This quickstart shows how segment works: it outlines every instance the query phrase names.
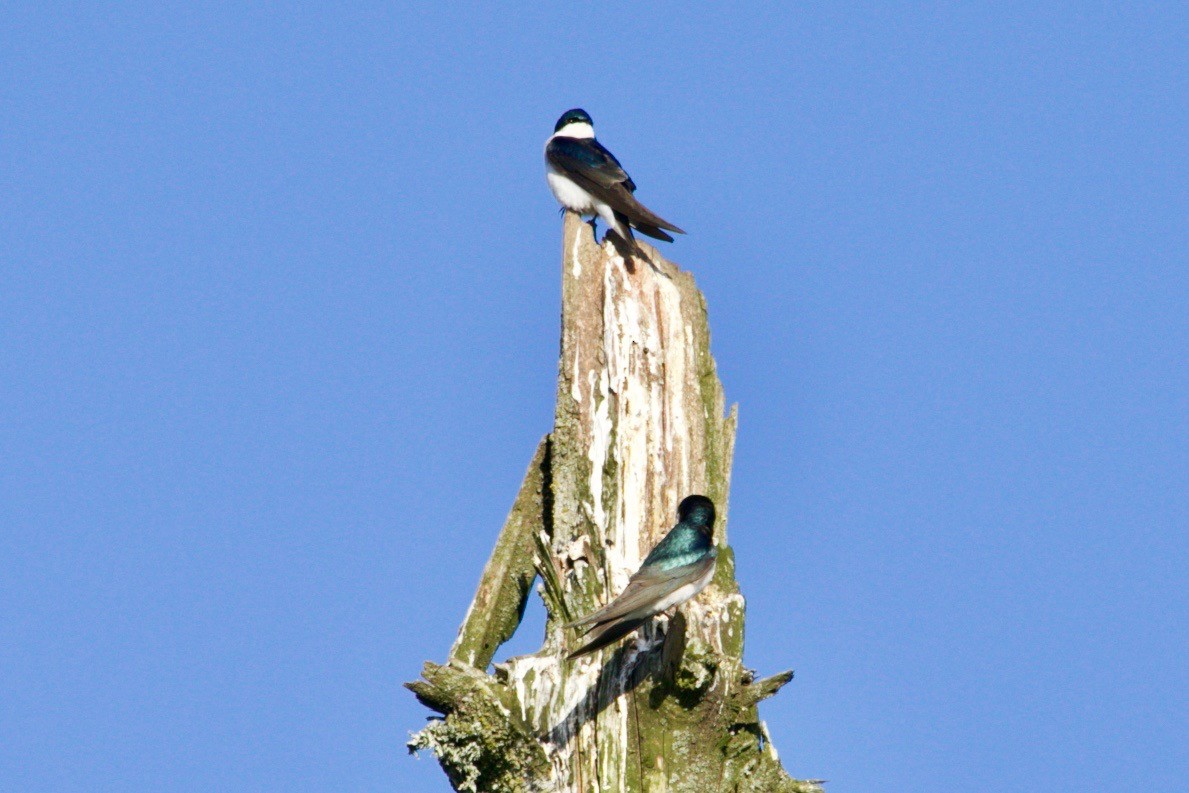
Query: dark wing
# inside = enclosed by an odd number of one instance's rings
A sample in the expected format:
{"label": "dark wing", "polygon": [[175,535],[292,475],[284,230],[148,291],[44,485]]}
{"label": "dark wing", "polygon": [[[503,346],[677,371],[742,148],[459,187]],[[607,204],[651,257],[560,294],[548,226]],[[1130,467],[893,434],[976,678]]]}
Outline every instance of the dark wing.
{"label": "dark wing", "polygon": [[643,568],[632,577],[623,592],[604,608],[566,627],[592,626],[588,631],[609,621],[625,617],[637,618],[651,616],[646,609],[651,605],[671,594],[679,588],[696,580],[706,573],[715,560],[716,554],[711,554],[701,561],[668,570],[659,570],[654,567]]}
{"label": "dark wing", "polygon": [[624,178],[623,183],[624,187],[629,191],[634,193],[637,188],[634,182],[622,167],[617,158],[596,139],[592,139],[588,142],[598,150],[601,154],[612,162],[618,167]]}
{"label": "dark wing", "polygon": [[653,232],[662,229],[683,233],[681,229],[659,217],[642,205],[632,194],[637,187],[613,155],[594,139],[580,139],[554,136],[546,146],[546,158],[550,164],[592,195],[609,205],[614,211],[623,215],[643,233],[672,241],[667,235],[659,236]]}
{"label": "dark wing", "polygon": [[633,225],[639,232],[653,238],[669,242],[673,242],[674,238],[657,227],[638,222]]}
{"label": "dark wing", "polygon": [[607,190],[621,185],[630,192],[636,189],[634,184],[613,154],[594,139],[581,139],[565,137],[553,137],[546,146],[546,155],[551,165],[577,181],[581,180],[584,187],[587,183]]}
{"label": "dark wing", "polygon": [[567,655],[567,659],[573,659],[596,651],[612,643],[634,631],[647,621],[648,617],[604,623],[594,628],[587,634],[585,643],[577,649]]}

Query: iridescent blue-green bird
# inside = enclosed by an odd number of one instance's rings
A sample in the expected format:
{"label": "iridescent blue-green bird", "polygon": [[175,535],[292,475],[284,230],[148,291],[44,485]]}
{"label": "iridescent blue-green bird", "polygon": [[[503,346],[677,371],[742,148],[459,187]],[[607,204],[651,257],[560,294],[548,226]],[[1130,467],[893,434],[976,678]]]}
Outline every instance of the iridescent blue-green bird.
{"label": "iridescent blue-green bird", "polygon": [[665,231],[685,234],[682,230],[652,212],[635,198],[636,185],[612,153],[596,140],[591,118],[583,109],[575,108],[563,114],[556,123],[554,133],[547,141],[545,152],[548,183],[555,197],[564,208],[583,216],[595,215],[626,242],[633,243],[632,228],[655,239],[672,242],[674,238]]}
{"label": "iridescent blue-green bird", "polygon": [[638,571],[632,576],[623,592],[605,607],[565,627],[584,627],[585,643],[567,656],[572,659],[598,650],[634,631],[650,618],[695,596],[710,582],[716,569],[717,550],[712,543],[715,508],[710,499],[701,495],[690,495],[678,507],[678,522],[647,556]]}

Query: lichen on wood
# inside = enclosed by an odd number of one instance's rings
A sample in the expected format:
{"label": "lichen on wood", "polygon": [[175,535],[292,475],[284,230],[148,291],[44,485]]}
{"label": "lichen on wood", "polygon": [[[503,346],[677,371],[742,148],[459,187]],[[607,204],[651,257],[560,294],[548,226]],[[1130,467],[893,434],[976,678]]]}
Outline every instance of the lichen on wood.
{"label": "lichen on wood", "polygon": [[[705,302],[691,277],[644,244],[627,258],[610,242],[596,244],[589,226],[567,213],[563,237],[562,331],[554,428],[537,451],[445,666],[426,664],[424,679],[408,685],[422,702],[442,715],[410,740],[411,749],[432,748],[458,791],[601,791],[819,791],[814,783],[793,780],[784,772],[756,706],[792,679],[791,671],[758,680],[743,666],[744,602],[734,578],[734,558],[727,541],[728,498],[737,413],[728,412],[711,353]],[[564,624],[599,607],[621,591],[646,554],[673,524],[678,501],[691,493],[705,493],[717,504],[718,572],[708,588],[669,617],[659,616],[622,643],[573,662],[564,659],[577,638]],[[534,576],[547,610],[546,635],[541,650],[486,669],[496,649],[515,630]]]}

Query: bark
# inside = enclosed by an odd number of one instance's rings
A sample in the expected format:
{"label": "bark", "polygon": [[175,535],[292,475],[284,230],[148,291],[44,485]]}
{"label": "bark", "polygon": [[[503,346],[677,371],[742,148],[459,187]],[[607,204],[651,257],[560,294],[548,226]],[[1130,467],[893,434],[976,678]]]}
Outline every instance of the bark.
{"label": "bark", "polygon": [[[811,791],[817,784],[792,779],[783,771],[756,706],[793,678],[790,671],[759,680],[743,666],[744,601],[735,581],[733,555],[727,541],[728,496],[737,411],[725,415],[724,395],[711,355],[705,303],[692,278],[647,246],[626,260],[610,242],[597,245],[588,226],[567,212],[563,240],[562,338],[554,429],[541,444],[497,543],[446,665],[426,664],[422,680],[407,684],[424,704],[442,715],[410,740],[411,749],[432,748],[457,791],[674,791]],[[648,551],[674,523],[678,501],[692,493],[704,493],[716,503],[719,562],[713,583],[670,618],[659,616],[621,644],[572,662],[563,658],[578,640],[564,624],[599,607],[621,591]],[[487,669],[497,647],[515,632],[534,577],[548,613],[545,641],[539,651]]]}

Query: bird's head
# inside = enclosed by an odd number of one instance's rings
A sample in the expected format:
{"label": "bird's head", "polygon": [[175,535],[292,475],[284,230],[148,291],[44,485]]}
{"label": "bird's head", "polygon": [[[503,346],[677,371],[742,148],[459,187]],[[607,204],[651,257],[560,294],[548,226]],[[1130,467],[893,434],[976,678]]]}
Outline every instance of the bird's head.
{"label": "bird's head", "polygon": [[703,529],[709,534],[712,530],[716,515],[714,504],[710,499],[702,495],[691,495],[682,500],[678,508],[678,517],[681,522]]}
{"label": "bird's head", "polygon": [[555,126],[554,135],[559,134],[567,137],[582,138],[594,138],[593,123],[589,115],[583,109],[575,108],[567,111],[559,118]]}

